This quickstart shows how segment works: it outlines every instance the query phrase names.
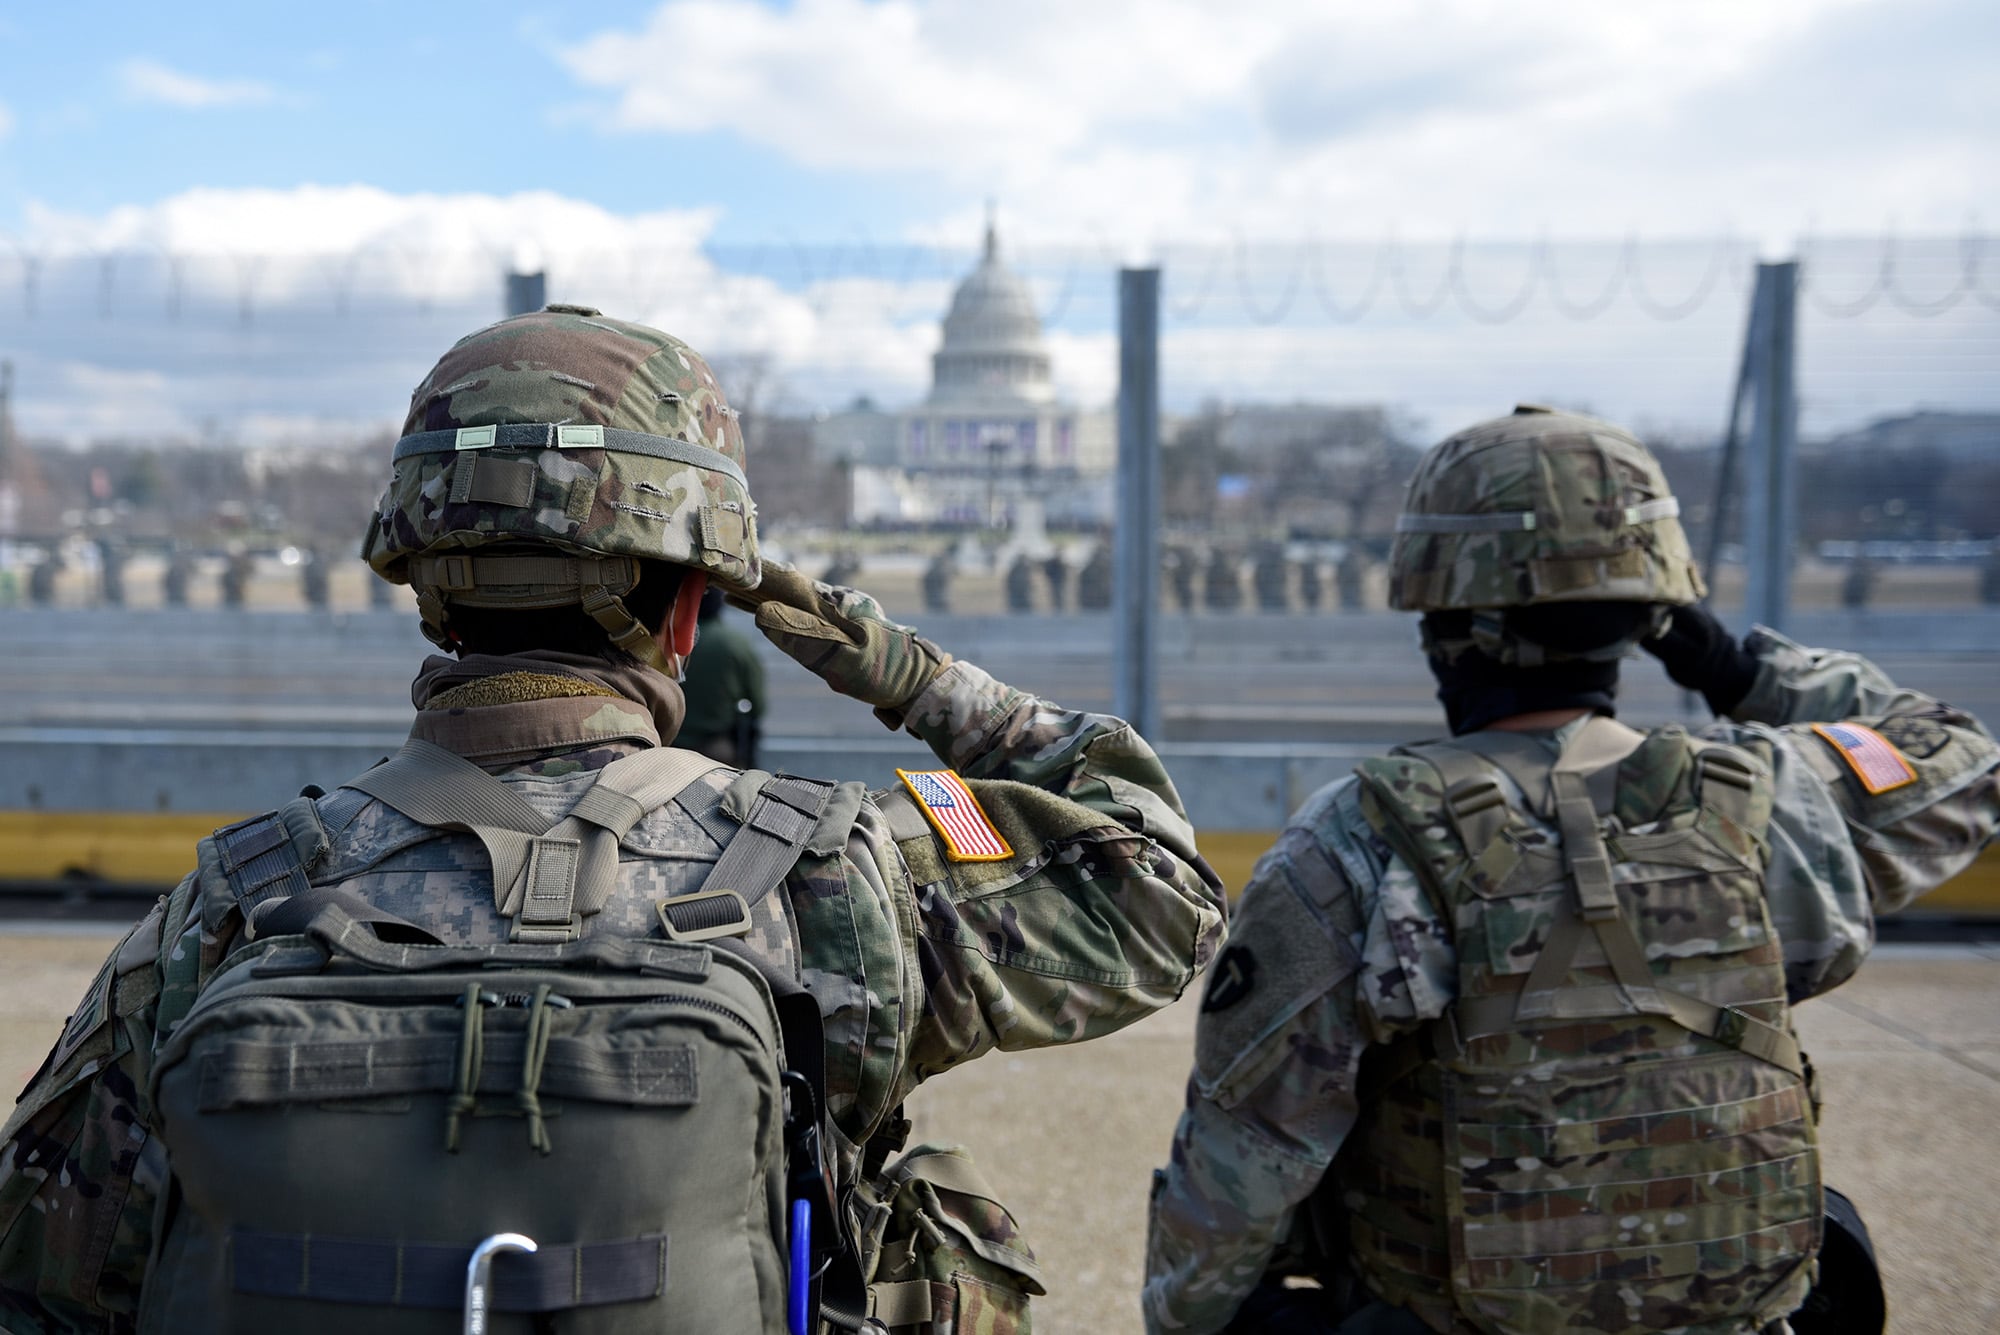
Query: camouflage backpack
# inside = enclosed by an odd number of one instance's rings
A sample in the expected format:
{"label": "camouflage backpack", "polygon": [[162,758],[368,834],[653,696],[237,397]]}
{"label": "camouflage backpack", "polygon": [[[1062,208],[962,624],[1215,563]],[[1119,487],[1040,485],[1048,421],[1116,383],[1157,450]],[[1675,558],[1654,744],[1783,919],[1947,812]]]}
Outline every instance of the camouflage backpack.
{"label": "camouflage backpack", "polygon": [[[692,753],[659,748],[625,757],[600,770],[555,820],[470,762],[417,741],[333,795],[227,827],[201,845],[201,872],[171,904],[164,940],[167,976],[149,1098],[168,1167],[141,1309],[142,1331],[435,1332],[461,1329],[645,1332],[787,1331],[788,1311],[818,1313],[813,1274],[838,1273],[847,1288],[824,1296],[858,1324],[862,1297],[821,1162],[822,1040],[817,1006],[793,981],[796,964],[738,949],[755,910],[798,858],[835,786],[786,776],[744,775],[747,807],[713,863],[654,864],[660,938],[581,930],[611,892],[619,841],[646,812],[673,800],[715,764]],[[451,829],[477,835],[493,856],[496,905],[514,929],[503,943],[445,941],[365,897],[375,872],[354,866],[326,827],[373,799],[403,814],[419,842]],[[239,942],[184,986],[196,906],[202,942]]]}
{"label": "camouflage backpack", "polygon": [[1329,1177],[1350,1227],[1350,1256],[1367,1286],[1441,1330],[1527,1335],[1549,1332],[1746,1331],[1795,1309],[1804,1295],[1820,1240],[1821,1188],[1807,1067],[1789,1028],[1782,955],[1763,901],[1769,807],[1767,760],[1748,749],[1701,743],[1674,727],[1643,734],[1595,717],[1576,729],[1558,758],[1534,735],[1490,731],[1405,749],[1362,766],[1362,805],[1372,825],[1419,877],[1454,938],[1459,996],[1431,1028],[1372,1053],[1362,1066],[1362,1116]]}

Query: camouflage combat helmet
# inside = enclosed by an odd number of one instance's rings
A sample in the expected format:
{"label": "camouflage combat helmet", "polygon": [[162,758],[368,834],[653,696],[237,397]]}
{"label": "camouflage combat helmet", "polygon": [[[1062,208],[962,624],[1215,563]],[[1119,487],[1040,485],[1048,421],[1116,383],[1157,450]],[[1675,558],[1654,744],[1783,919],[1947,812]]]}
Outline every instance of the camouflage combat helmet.
{"label": "camouflage combat helmet", "polygon": [[736,419],[706,362],[687,344],[646,326],[607,318],[589,307],[553,305],[485,327],[457,342],[416,389],[394,456],[394,473],[363,544],[362,557],[387,581],[414,585],[427,637],[448,646],[450,606],[537,608],[580,605],[622,649],[658,666],[657,646],[621,600],[639,581],[642,558],[700,568],[725,590],[748,591],[761,577],[753,507],[744,473],[745,450]]}
{"label": "camouflage combat helmet", "polygon": [[[1409,487],[1390,558],[1390,606],[1407,611],[1473,613],[1471,642],[1502,661],[1532,665],[1546,656],[1501,625],[1500,609],[1564,602],[1618,602],[1686,606],[1707,592],[1678,519],[1679,509],[1656,458],[1630,433],[1603,421],[1533,405],[1520,405],[1512,414],[1472,426],[1447,438],[1426,455]],[[1621,641],[1580,657],[1617,657],[1630,644]],[[1434,639],[1427,626],[1426,643],[1431,649],[1458,647]]]}

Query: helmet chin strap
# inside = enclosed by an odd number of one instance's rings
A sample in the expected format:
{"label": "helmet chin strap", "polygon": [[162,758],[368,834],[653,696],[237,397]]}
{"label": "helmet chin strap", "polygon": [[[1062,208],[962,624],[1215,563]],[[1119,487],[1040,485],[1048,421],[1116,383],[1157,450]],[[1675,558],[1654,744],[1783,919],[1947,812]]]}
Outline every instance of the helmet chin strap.
{"label": "helmet chin strap", "polygon": [[600,585],[586,590],[581,601],[583,611],[603,628],[612,644],[647,665],[671,677],[679,676],[679,654],[674,655],[674,662],[670,664],[653,633],[628,611],[619,597]]}
{"label": "helmet chin strap", "polygon": [[642,663],[670,677],[679,677],[682,655],[665,652],[655,636],[624,604],[621,595],[636,587],[639,576],[638,562],[628,557],[597,558],[529,553],[473,553],[419,558],[411,564],[417,580],[417,599],[424,635],[440,648],[457,649],[456,637],[449,631],[450,601],[454,597],[476,606],[542,608],[576,605],[603,629],[611,644]]}

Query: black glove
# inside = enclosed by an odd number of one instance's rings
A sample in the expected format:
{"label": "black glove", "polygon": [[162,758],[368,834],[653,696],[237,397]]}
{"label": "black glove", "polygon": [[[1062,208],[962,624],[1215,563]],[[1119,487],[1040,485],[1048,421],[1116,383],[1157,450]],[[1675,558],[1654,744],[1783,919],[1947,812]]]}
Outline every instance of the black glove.
{"label": "black glove", "polygon": [[1642,641],[1640,646],[1660,660],[1671,680],[1685,688],[1701,691],[1716,715],[1728,715],[1749,692],[1756,679],[1760,661],[1742,647],[1721,622],[1699,604],[1671,608],[1666,629],[1656,636]]}

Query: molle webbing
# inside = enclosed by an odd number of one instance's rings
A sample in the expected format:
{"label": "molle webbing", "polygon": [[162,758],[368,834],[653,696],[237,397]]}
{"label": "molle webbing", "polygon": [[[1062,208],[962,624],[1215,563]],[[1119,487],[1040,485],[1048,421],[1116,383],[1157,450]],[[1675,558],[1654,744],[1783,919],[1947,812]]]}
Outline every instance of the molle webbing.
{"label": "molle webbing", "polygon": [[[234,1289],[237,1293],[369,1306],[460,1310],[471,1247],[392,1241],[357,1240],[235,1229],[229,1237]],[[666,1290],[668,1240],[666,1235],[649,1235],[622,1241],[581,1244],[542,1244],[534,1254],[508,1254],[495,1259],[490,1303],[495,1310],[513,1312],[549,1312],[656,1298]]]}
{"label": "molle webbing", "polygon": [[1576,729],[1560,756],[1532,736],[1484,733],[1415,748],[1362,769],[1368,819],[1418,876],[1454,935],[1458,994],[1437,1023],[1399,1040],[1363,1067],[1362,1116],[1327,1188],[1350,1207],[1352,1257],[1371,1288],[1434,1327],[1517,1335],[1583,1327],[1618,1335],[1661,1329],[1752,1330],[1798,1305],[1818,1242],[1818,1163],[1804,1061],[1785,1023],[1783,957],[1763,904],[1764,840],[1771,799],[1752,752],[1697,741],[1674,729],[1643,736],[1602,719]]}
{"label": "molle webbing", "polygon": [[[1435,765],[1446,782],[1446,807],[1467,850],[1476,861],[1497,843],[1510,817],[1501,788],[1471,751],[1504,770],[1531,801],[1552,813],[1561,832],[1563,856],[1577,897],[1573,910],[1559,919],[1524,981],[1508,993],[1457,1000],[1436,1037],[1436,1050],[1450,1059],[1462,1055],[1466,1044],[1543,1020],[1605,1018],[1634,1014],[1662,1015],[1692,1032],[1739,1049],[1801,1076],[1804,1059],[1792,1034],[1733,1007],[1719,1006],[1656,985],[1643,948],[1621,911],[1597,814],[1612,807],[1619,764],[1644,741],[1644,735],[1603,718],[1592,718],[1575,736],[1552,768],[1539,744],[1518,734],[1478,734],[1476,747],[1437,745],[1409,749]],[[1753,772],[1740,756],[1712,746],[1696,755],[1696,787],[1703,805],[1746,827],[1752,820]],[[1616,981],[1616,987],[1566,985],[1578,949],[1587,936],[1594,936]],[[1545,775],[1546,794],[1536,787]]]}
{"label": "molle webbing", "polygon": [[[197,1107],[205,1113],[336,1100],[450,1092],[457,1086],[462,1044],[456,1035],[270,1044],[231,1042],[204,1057]],[[590,1039],[554,1037],[547,1041],[538,1088],[543,1094],[641,1107],[684,1107],[697,1102],[697,1082],[693,1051],[684,1045],[631,1048],[607,1054]],[[517,1091],[533,1053],[532,1034],[495,1035],[489,1032],[479,1046],[479,1072],[467,1082],[469,1092],[496,1096]]]}
{"label": "molle webbing", "polygon": [[313,800],[301,796],[280,809],[215,830],[209,841],[232,902],[247,920],[259,906],[304,892],[309,886],[307,872],[327,851],[330,842]]}

